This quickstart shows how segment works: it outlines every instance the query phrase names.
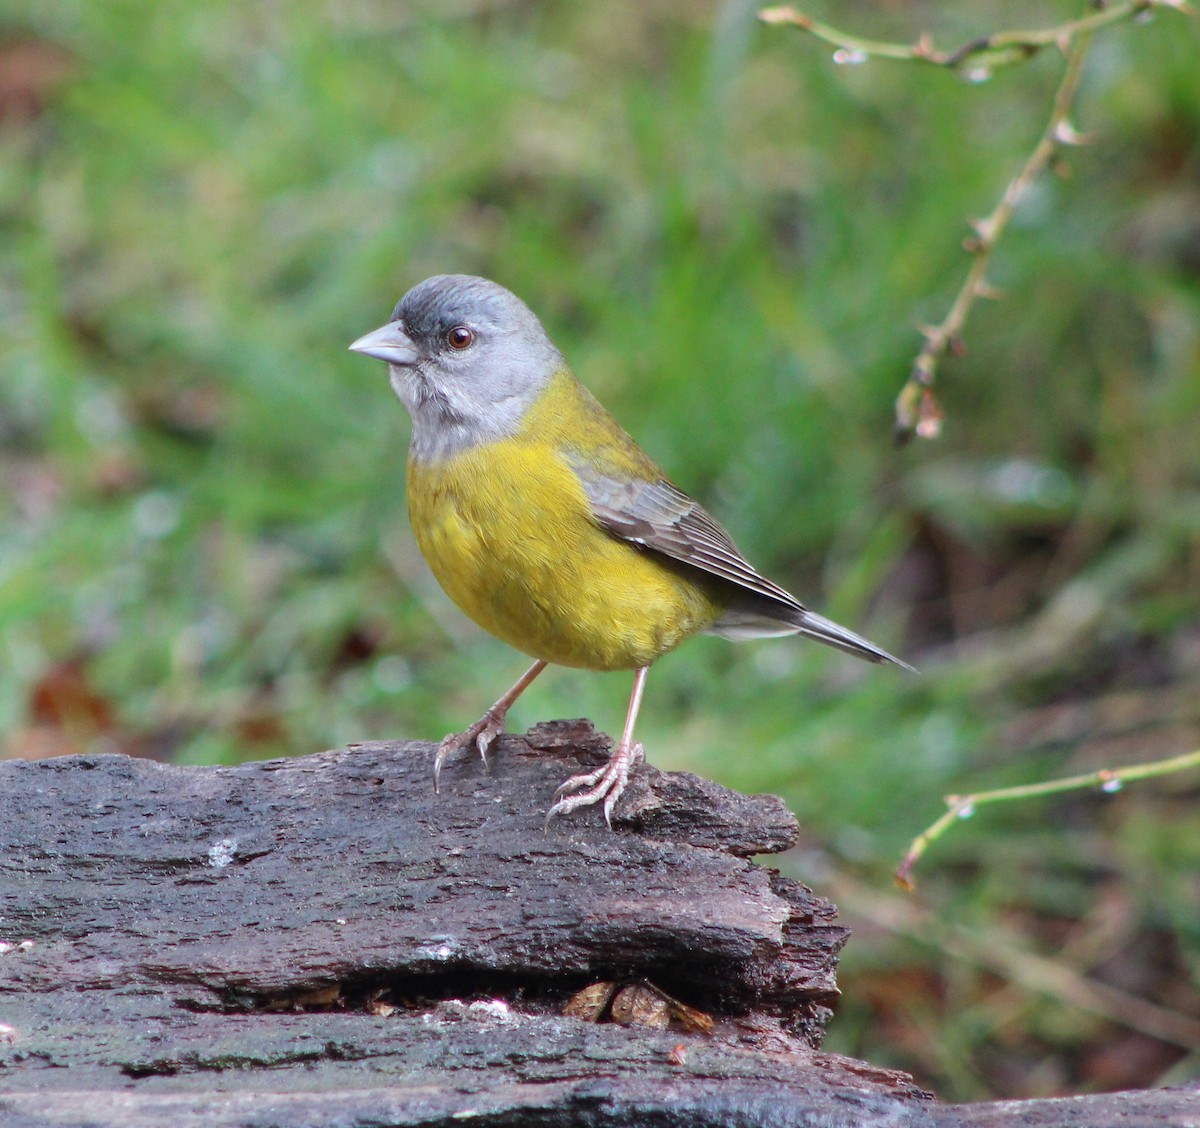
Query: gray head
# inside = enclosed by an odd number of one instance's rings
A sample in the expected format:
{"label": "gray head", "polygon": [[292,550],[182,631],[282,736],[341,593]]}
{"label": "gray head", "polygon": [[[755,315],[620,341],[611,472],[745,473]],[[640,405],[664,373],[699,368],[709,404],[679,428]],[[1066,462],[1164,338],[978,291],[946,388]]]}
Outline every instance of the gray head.
{"label": "gray head", "polygon": [[413,419],[413,456],[424,461],[443,459],[474,445],[507,437],[517,430],[526,411],[564,362],[532,311],[512,293],[488,279],[465,275],[438,275],[413,287],[396,306],[389,323],[353,342],[350,349],[388,362],[392,386]]}

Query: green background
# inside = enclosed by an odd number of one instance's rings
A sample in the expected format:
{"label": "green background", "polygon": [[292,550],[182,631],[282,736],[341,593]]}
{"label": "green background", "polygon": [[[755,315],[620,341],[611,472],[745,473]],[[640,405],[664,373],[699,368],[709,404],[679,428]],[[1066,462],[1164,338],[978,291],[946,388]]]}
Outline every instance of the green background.
{"label": "green background", "polygon": [[[806,840],[784,867],[836,901],[852,929],[829,1047],[909,1069],[946,1098],[1035,1095],[1168,1082],[1200,1075],[1200,833],[1195,772],[1123,790],[984,810],[930,850],[906,899],[889,878],[908,841],[941,812],[943,795],[1185,753],[1200,740],[1200,28],[1171,11],[1096,35],[1072,124],[1090,137],[1024,198],[989,272],[1001,298],[975,307],[962,355],[941,365],[944,437],[898,449],[891,441],[892,404],[920,342],[917,326],[941,319],[967,268],[967,220],[989,212],[1043,129],[1063,60],[1054,48],[980,83],[914,63],[833,64],[832,49],[791,29],[759,26],[753,3],[230,3],[2,0],[0,33],[0,741],[9,756],[119,750],[197,764],[303,753],[370,737],[438,737],[471,721],[522,671],[524,660],[459,617],[428,574],[408,531],[402,485],[408,424],[379,364],[346,352],[419,279],[453,270],[495,277],[531,304],[582,378],[680,484],[704,500],[759,566],[811,604],[920,666],[919,679],[788,639],[741,646],[700,638],[654,667],[638,732],[653,762],[788,797]],[[911,41],[924,29],[944,48],[988,31],[1068,20],[1083,4],[816,4],[809,10],[863,36]],[[511,727],[578,714],[618,730],[630,677],[554,670],[513,709]]]}

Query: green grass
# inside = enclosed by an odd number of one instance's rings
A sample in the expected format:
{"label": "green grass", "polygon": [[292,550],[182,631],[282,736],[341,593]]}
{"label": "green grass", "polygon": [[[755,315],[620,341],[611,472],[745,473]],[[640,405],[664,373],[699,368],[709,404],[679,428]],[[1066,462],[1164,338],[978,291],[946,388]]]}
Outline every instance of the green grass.
{"label": "green grass", "polygon": [[[821,44],[753,22],[753,6],[330,4],[10,3],[0,15],[3,42],[34,42],[68,72],[41,91],[41,113],[0,119],[0,728],[11,754],[31,753],[47,672],[76,657],[112,721],[93,724],[78,687],[56,698],[55,749],[119,748],[201,763],[306,752],[368,737],[438,737],[472,719],[521,671],[523,659],[458,618],[423,567],[407,529],[402,484],[407,425],[380,366],[345,351],[413,284],[433,272],[479,271],[513,288],[536,310],[584,380],[681,484],[704,499],[756,562],[810,603],[922,665],[922,678],[866,667],[790,640],[742,646],[699,639],[654,669],[640,731],[654,762],[786,796],[806,829],[798,876],[851,874],[881,890],[908,839],[940,812],[942,794],[1185,750],[1198,731],[1183,688],[1196,677],[1200,512],[1200,272],[1198,24],[1168,15],[1098,35],[1074,123],[1096,141],[1069,154],[1071,176],[1041,180],[995,255],[992,280],[1005,296],[973,311],[965,356],[943,365],[944,438],[898,450],[890,443],[891,405],[919,343],[915,325],[940,319],[965,270],[966,219],[988,211],[1042,129],[1061,64],[1052,51],[976,87],[934,69],[878,62],[837,68]],[[917,875],[938,920],[1010,928],[1049,954],[1066,926],[1090,936],[1106,898],[1129,903],[1128,944],[1109,953],[1109,978],[1157,953],[1136,990],[1195,1016],[1200,908],[1192,833],[1166,834],[1162,819],[1190,817],[1170,787],[1154,785],[1117,796],[987,812],[933,850]],[[908,1066],[947,1097],[1068,1091],[1109,1083],[1099,1055],[1129,1034],[1034,993],[997,1019],[992,972],[867,924],[849,947],[831,1046]],[[1068,18],[1077,8],[978,3],[943,15],[928,7],[820,12],[863,34],[909,38],[927,26],[943,45],[992,29]],[[538,681],[512,715],[514,725],[579,714],[619,727],[630,679],[557,670]],[[1105,606],[1060,652],[1043,612],[1080,580]],[[1198,1068],[1159,1042],[1135,1085]],[[1026,724],[1053,709],[1085,718],[1063,736]],[[1049,644],[1041,665],[1018,657],[1027,630]],[[1118,721],[1100,706],[1127,701]]]}

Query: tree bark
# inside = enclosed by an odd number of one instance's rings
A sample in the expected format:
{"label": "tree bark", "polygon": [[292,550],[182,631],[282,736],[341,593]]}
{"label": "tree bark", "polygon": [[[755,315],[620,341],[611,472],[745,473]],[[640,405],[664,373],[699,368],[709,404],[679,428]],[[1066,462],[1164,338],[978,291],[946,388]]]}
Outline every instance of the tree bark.
{"label": "tree bark", "polygon": [[639,768],[610,831],[594,809],[542,826],[551,795],[563,777],[597,762],[609,745],[584,722],[559,722],[499,740],[488,769],[472,756],[447,766],[441,796],[431,793],[432,746],[417,742],[366,744],[311,757],[222,768],[184,768],[114,755],[0,763],[0,1123],[161,1125],[446,1124],[469,1117],[490,1125],[868,1125],[1115,1124],[1119,1102],[1123,1126],[1158,1123],[1200,1103],[1195,1093],[1131,1094],[1021,1105],[937,1106],[904,1074],[818,1052],[822,1029],[836,996],[835,958],[847,935],[827,901],[748,857],[786,849],[796,838],[795,822],[777,798],[741,796],[689,775]]}

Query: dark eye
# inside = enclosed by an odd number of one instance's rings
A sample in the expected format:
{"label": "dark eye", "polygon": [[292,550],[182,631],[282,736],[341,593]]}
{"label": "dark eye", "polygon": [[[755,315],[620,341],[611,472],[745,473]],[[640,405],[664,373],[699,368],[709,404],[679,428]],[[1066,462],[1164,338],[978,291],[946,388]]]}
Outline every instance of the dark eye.
{"label": "dark eye", "polygon": [[453,349],[462,350],[467,348],[473,343],[474,334],[468,327],[460,325],[450,329],[446,335],[446,341]]}

